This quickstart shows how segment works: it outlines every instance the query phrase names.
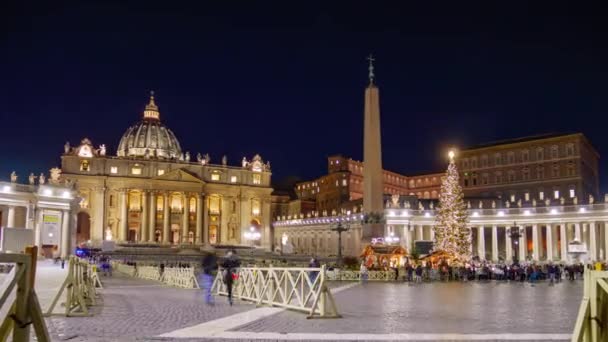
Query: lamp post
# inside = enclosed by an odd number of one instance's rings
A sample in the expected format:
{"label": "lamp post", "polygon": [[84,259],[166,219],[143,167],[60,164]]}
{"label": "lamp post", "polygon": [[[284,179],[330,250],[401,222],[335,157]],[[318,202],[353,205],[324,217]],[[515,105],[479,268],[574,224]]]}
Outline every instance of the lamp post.
{"label": "lamp post", "polygon": [[518,253],[519,255],[519,239],[523,234],[523,232],[521,228],[516,225],[516,222],[514,222],[514,226],[510,227],[509,235],[511,239],[512,251],[513,255],[512,257],[514,266],[515,264],[516,266],[519,262]]}
{"label": "lamp post", "polygon": [[341,224],[343,223],[339,221],[335,227],[330,229],[338,233],[338,244],[337,265],[340,266],[342,265],[342,241],[341,236],[342,232],[348,231],[350,227],[347,223],[345,227]]}

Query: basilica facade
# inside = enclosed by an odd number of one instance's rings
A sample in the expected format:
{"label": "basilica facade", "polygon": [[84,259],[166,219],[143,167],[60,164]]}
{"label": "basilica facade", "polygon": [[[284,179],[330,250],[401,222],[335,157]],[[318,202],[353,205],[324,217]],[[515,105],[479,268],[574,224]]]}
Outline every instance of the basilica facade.
{"label": "basilica facade", "polygon": [[115,155],[110,155],[103,144],[96,147],[86,137],[76,147],[66,143],[61,160],[62,177],[74,184],[81,200],[77,220],[77,242],[89,241],[94,245],[106,240],[135,243],[213,245],[253,245],[269,248],[272,240],[270,227],[271,209],[271,175],[269,162],[265,163],[258,154],[249,159],[244,156],[237,167],[228,165],[227,157],[223,156],[218,164],[213,162],[208,154],[191,156],[189,152],[183,150],[175,134],[161,122],[159,109],[152,95],[139,122],[127,129],[120,141]]}

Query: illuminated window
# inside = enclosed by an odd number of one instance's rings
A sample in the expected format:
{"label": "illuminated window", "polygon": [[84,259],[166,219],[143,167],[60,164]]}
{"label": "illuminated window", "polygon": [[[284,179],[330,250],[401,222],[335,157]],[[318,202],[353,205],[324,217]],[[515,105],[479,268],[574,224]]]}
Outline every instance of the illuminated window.
{"label": "illuminated window", "polygon": [[258,199],[252,199],[251,205],[252,207],[252,215],[257,216],[260,214],[260,200]]}
{"label": "illuminated window", "polygon": [[135,175],[141,175],[142,170],[141,167],[133,167],[131,171],[132,174]]}
{"label": "illuminated window", "polygon": [[141,210],[141,193],[137,192],[130,192],[128,197],[129,201],[129,210],[133,211],[137,211]]}
{"label": "illuminated window", "polygon": [[513,202],[515,202],[515,195],[511,195],[510,197],[510,201]]}
{"label": "illuminated window", "polygon": [[558,158],[558,147],[557,145],[553,145],[551,148],[551,158],[556,159]]}
{"label": "illuminated window", "polygon": [[214,181],[219,181],[220,179],[220,174],[218,173],[212,173],[211,176],[211,180]]}
{"label": "illuminated window", "polygon": [[231,176],[231,183],[236,183],[237,181],[237,176]]}
{"label": "illuminated window", "polygon": [[157,171],[157,175],[160,176],[165,174],[165,170],[163,169],[158,169]]}
{"label": "illuminated window", "polygon": [[182,206],[183,208],[182,199],[182,195],[176,193],[171,195],[170,207],[173,212],[181,212]]}
{"label": "illuminated window", "polygon": [[156,207],[158,212],[162,212],[164,209],[164,197],[158,196],[156,199]]}
{"label": "illuminated window", "polygon": [[254,174],[253,177],[253,184],[261,184],[261,175],[259,174]]}
{"label": "illuminated window", "polygon": [[544,200],[544,193],[543,191],[539,191],[539,198],[540,200]]}
{"label": "illuminated window", "polygon": [[216,196],[213,196],[209,197],[209,209],[210,213],[215,214],[219,214],[221,209],[220,206],[220,197]]}
{"label": "illuminated window", "polygon": [[559,199],[559,190],[554,190],[554,199]]}
{"label": "illuminated window", "polygon": [[114,166],[113,165],[110,169],[110,173],[115,174],[119,173],[118,172],[118,167]]}
{"label": "illuminated window", "polygon": [[88,172],[89,170],[89,161],[87,160],[82,160],[80,164],[80,171],[83,171]]}
{"label": "illuminated window", "polygon": [[570,198],[574,198],[575,196],[575,191],[574,189],[570,189],[569,192]]}
{"label": "illuminated window", "polygon": [[348,180],[344,179],[342,181],[342,186],[347,186],[347,181]]}
{"label": "illuminated window", "polygon": [[527,191],[524,196],[525,197],[525,201],[529,201],[530,199],[530,195]]}

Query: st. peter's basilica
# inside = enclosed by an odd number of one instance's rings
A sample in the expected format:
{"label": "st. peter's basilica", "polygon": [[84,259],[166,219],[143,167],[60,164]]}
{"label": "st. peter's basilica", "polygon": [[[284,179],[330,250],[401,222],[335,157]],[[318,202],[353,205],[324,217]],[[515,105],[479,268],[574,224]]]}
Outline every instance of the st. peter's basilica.
{"label": "st. peter's basilica", "polygon": [[62,178],[75,184],[80,199],[80,209],[77,216],[77,242],[90,241],[94,244],[107,240],[167,244],[257,245],[270,248],[271,177],[270,164],[264,162],[258,154],[249,159],[244,156],[238,166],[229,166],[225,155],[217,165],[207,154],[198,153],[194,156],[183,150],[175,134],[161,122],[160,111],[152,95],[142,114],[141,121],[127,128],[119,143],[115,155],[111,155],[104,144],[96,146],[86,137],[75,147],[66,142],[61,160]]}

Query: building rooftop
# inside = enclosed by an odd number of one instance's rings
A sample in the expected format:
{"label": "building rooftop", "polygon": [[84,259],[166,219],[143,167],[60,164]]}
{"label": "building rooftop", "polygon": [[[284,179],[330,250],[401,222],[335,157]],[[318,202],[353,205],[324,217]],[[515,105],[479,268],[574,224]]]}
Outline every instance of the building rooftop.
{"label": "building rooftop", "polygon": [[498,140],[492,142],[484,143],[478,145],[470,146],[464,150],[472,150],[490,147],[502,145],[512,144],[532,141],[560,137],[572,135],[581,134],[582,133],[545,133],[547,134],[542,134],[510,139]]}

